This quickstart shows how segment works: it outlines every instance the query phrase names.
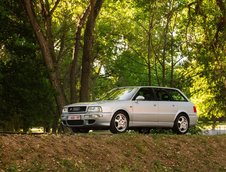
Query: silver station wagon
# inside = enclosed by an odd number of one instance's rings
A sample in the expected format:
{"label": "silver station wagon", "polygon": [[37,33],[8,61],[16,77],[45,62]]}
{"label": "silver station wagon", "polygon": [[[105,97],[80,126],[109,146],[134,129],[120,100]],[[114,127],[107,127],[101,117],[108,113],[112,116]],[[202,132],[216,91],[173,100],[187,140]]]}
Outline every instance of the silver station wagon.
{"label": "silver station wagon", "polygon": [[149,133],[151,128],[172,128],[174,132],[181,134],[185,134],[188,130],[190,126],[195,126],[197,119],[197,115],[196,108],[181,91],[175,88],[154,87],[144,86],[134,86],[129,87],[122,87],[116,88],[107,93],[101,100],[95,102],[79,103],[68,105],[63,108],[61,119],[64,126],[71,128],[73,132],[77,132],[86,133],[90,130],[109,129],[113,133],[122,133],[129,129],[138,131],[141,133]]}

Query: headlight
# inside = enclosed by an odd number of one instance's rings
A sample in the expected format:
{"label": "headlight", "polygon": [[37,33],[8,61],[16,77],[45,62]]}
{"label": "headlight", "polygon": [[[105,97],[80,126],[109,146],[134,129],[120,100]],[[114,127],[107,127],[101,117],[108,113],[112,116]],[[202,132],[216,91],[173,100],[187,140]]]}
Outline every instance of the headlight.
{"label": "headlight", "polygon": [[63,113],[68,112],[68,108],[64,107],[62,111]]}
{"label": "headlight", "polygon": [[87,110],[87,112],[101,112],[102,110],[103,109],[99,106],[89,106]]}

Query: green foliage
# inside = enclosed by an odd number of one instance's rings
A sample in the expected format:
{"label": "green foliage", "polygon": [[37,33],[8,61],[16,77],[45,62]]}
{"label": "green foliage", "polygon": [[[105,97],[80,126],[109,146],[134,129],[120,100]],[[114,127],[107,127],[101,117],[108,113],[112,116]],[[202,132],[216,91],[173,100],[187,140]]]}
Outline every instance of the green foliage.
{"label": "green foliage", "polygon": [[2,53],[0,59],[0,104],[1,102],[0,111],[0,117],[1,129],[6,130],[14,130],[18,131],[22,128],[26,132],[30,127],[37,126],[42,126],[46,128],[49,128],[53,119],[54,107],[53,98],[54,94],[47,79],[48,78],[47,73],[42,60],[38,56],[36,43],[31,31],[31,29],[27,23],[23,12],[21,12],[21,7],[19,3],[15,3],[12,8],[9,3],[5,2],[0,6],[6,11],[0,15],[4,20],[1,29],[5,31],[5,35],[2,35],[0,41],[2,45]]}
{"label": "green foliage", "polygon": [[202,129],[204,129],[200,126],[199,125],[195,126],[189,128],[189,133],[193,135],[200,135],[202,133]]}
{"label": "green foliage", "polygon": [[[220,3],[218,4],[214,1],[203,1],[196,4],[192,4],[187,12],[187,16],[184,16],[183,21],[187,23],[185,28],[187,40],[184,45],[184,52],[187,57],[187,59],[184,64],[185,68],[180,71],[180,74],[185,78],[184,82],[184,86],[190,87],[190,92],[192,101],[196,104],[200,118],[206,118],[212,120],[226,115],[226,72],[226,60],[225,56],[226,48],[226,43],[225,34],[226,24],[221,23],[222,16],[226,17],[225,12],[219,7]],[[221,27],[224,27],[223,31]]]}
{"label": "green foliage", "polygon": [[200,77],[199,75],[193,77],[193,82],[192,86],[190,90],[192,95],[192,100],[196,105],[197,106],[200,117],[203,117],[211,119],[210,120],[214,119],[214,117],[218,118],[226,115],[225,112],[225,107],[224,105],[226,101],[225,102],[225,97],[222,97],[222,91],[219,86],[223,84],[222,82],[212,81],[208,78],[204,76]]}
{"label": "green foliage", "polygon": [[27,55],[25,59],[17,56],[12,56],[8,55],[8,62],[1,67],[0,72],[3,76],[1,80],[2,84],[1,83],[2,88],[0,93],[1,99],[3,102],[3,106],[0,107],[1,111],[0,115],[1,117],[1,121],[4,121],[4,125],[3,125],[5,129],[13,129],[17,130],[23,128],[26,132],[29,127],[36,126],[42,126],[49,127],[52,118],[51,114],[53,113],[54,109],[52,100],[53,92],[47,80],[46,72],[43,68],[43,64],[40,63],[40,59],[35,59]]}
{"label": "green foliage", "polygon": [[[182,60],[180,49],[181,36],[175,32],[178,30],[177,19],[178,12],[182,7],[182,5],[177,3],[165,1],[161,2],[139,1],[133,2],[135,1],[120,2],[118,0],[114,6],[109,2],[103,10],[97,26],[97,37],[98,45],[103,45],[100,47],[104,48],[101,58],[105,72],[107,77],[112,76],[114,81],[115,85],[148,85],[148,79],[150,76],[152,85],[174,86],[177,87],[179,86],[173,77],[177,74],[175,69],[179,67],[178,63]],[[148,35],[150,35],[150,39],[148,39]],[[148,62],[150,59],[150,67]],[[149,68],[151,73],[148,72]]]}

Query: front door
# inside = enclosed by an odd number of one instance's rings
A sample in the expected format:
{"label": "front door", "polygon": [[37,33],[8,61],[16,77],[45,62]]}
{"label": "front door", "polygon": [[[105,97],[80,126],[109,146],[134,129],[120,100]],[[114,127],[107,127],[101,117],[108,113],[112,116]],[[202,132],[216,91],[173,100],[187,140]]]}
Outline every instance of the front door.
{"label": "front door", "polygon": [[[133,111],[132,118],[130,125],[133,126],[143,126],[145,127],[154,126],[157,124],[158,120],[158,101],[155,100],[155,97],[152,88],[141,88],[138,92],[133,101],[132,107]],[[136,96],[137,98],[139,96],[143,96],[144,98],[144,100],[136,100]]]}

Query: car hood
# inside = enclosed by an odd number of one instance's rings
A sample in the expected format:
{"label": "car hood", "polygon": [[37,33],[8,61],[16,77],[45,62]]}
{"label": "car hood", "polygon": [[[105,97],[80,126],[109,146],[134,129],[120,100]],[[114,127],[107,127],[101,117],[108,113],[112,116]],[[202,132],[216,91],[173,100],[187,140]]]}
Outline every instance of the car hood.
{"label": "car hood", "polygon": [[108,103],[111,103],[120,102],[120,100],[105,100],[103,101],[88,102],[83,102],[71,104],[65,106],[65,107],[76,106],[100,106],[104,105]]}

